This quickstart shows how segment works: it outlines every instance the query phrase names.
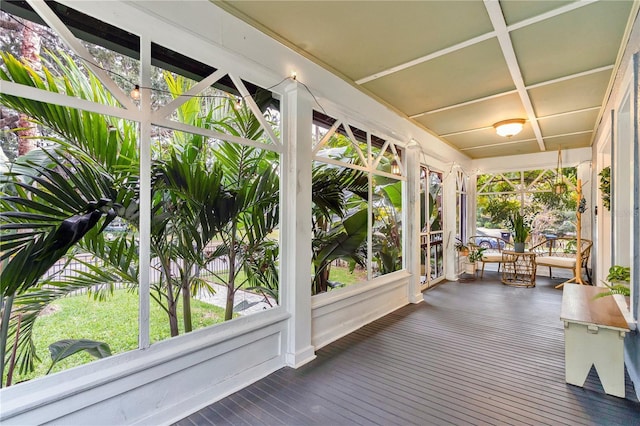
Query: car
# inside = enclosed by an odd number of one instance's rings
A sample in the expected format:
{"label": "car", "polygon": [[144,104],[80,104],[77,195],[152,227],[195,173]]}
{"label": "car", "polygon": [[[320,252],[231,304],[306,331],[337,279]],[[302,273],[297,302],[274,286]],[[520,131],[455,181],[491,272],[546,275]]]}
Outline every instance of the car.
{"label": "car", "polygon": [[115,221],[106,226],[104,230],[108,232],[123,232],[127,231],[128,227],[129,226],[125,223],[121,222],[115,222]]}
{"label": "car", "polygon": [[505,245],[505,241],[500,238],[488,236],[475,236],[475,244],[483,248],[488,249],[504,249]]}

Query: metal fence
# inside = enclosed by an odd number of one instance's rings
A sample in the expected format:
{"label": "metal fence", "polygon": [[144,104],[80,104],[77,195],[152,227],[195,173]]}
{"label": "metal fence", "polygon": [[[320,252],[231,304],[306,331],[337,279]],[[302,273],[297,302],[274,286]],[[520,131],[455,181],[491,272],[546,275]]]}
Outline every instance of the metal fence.
{"label": "metal fence", "polygon": [[[91,267],[97,267],[99,268],[104,266],[103,260],[88,253],[82,253],[69,258],[62,258],[51,267],[43,277],[43,279],[50,279],[63,282],[67,281],[75,277],[80,277],[91,272]],[[204,267],[197,271],[195,266],[192,272],[200,276],[204,275],[221,274],[228,272],[229,266],[229,262],[227,257],[221,257],[213,260]],[[152,258],[150,264],[150,284],[159,283],[163,273],[160,262],[158,258]],[[174,260],[171,264],[171,270],[172,274],[177,274],[180,266],[179,261]],[[91,290],[98,290],[97,285],[95,289],[86,288],[75,291],[68,295],[74,295],[85,294]],[[120,282],[116,282],[111,284],[117,289],[127,288],[131,285]]]}

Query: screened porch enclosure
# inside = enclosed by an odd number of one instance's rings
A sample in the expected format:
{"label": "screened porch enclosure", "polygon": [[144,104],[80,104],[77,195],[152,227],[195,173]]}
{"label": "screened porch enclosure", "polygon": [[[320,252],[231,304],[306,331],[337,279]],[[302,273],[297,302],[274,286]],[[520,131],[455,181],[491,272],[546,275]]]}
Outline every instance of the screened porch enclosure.
{"label": "screened porch enclosure", "polygon": [[[1,424],[384,424],[499,423],[638,424],[640,376],[638,333],[631,331],[624,340],[627,371],[626,399],[605,396],[593,371],[584,389],[564,383],[562,323],[558,311],[563,291],[552,288],[574,275],[572,270],[538,268],[537,286],[528,289],[503,286],[494,263],[472,282],[462,282],[457,244],[496,233],[511,243],[508,217],[518,210],[532,225],[528,248],[548,238],[581,238],[594,243],[588,263],[595,285],[601,285],[612,265],[628,266],[631,296],[614,299],[633,330],[637,326],[640,258],[638,206],[639,164],[637,112],[640,38],[639,1],[532,4],[512,1],[446,2],[330,2],[318,10],[318,3],[170,1],[28,1],[0,2],[0,125],[0,206],[1,342],[0,419]],[[566,43],[603,42],[592,54],[601,64],[569,58],[539,74],[525,58],[541,39],[537,31],[548,25],[545,36],[575,24],[585,40],[563,39]],[[492,126],[507,105],[509,113],[523,117],[523,133],[503,139]],[[424,35],[430,47],[401,42],[412,32],[431,31],[425,20],[440,17],[442,39]],[[358,11],[367,13],[369,25],[332,28]],[[405,55],[386,47],[391,41],[406,48]],[[576,211],[583,206],[582,229],[576,228]],[[580,180],[584,200],[575,195]]]}

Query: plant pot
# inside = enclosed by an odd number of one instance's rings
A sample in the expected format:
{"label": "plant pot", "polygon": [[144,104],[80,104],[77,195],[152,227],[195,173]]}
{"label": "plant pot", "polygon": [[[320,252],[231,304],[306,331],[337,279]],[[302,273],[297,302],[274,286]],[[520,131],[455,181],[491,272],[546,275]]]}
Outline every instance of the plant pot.
{"label": "plant pot", "polygon": [[515,242],[514,245],[514,251],[519,253],[523,253],[525,249],[525,243],[523,242]]}
{"label": "plant pot", "polygon": [[473,263],[465,263],[465,273],[470,274],[475,274],[476,268],[476,264],[475,262]]}

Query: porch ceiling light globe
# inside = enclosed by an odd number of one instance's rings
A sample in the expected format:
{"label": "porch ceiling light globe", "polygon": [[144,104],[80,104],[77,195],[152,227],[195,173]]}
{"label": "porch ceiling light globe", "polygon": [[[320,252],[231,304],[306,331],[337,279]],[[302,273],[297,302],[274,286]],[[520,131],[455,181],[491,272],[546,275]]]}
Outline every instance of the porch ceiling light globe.
{"label": "porch ceiling light globe", "polygon": [[494,124],[493,126],[495,129],[497,134],[504,137],[511,137],[517,134],[522,131],[525,121],[524,119],[509,119]]}

